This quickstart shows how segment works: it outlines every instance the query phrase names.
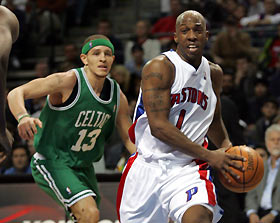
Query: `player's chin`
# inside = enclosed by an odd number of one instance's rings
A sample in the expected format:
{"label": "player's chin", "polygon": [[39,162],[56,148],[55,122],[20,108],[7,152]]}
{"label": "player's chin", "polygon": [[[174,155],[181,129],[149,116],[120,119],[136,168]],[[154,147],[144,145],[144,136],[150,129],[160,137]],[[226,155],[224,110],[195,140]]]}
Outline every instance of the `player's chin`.
{"label": "player's chin", "polygon": [[101,77],[99,78],[105,77],[109,74],[108,73],[107,71],[98,71],[97,73],[96,71],[96,76]]}
{"label": "player's chin", "polygon": [[188,60],[192,60],[191,61],[196,59],[196,57],[197,59],[200,54],[187,52],[187,55],[186,53]]}

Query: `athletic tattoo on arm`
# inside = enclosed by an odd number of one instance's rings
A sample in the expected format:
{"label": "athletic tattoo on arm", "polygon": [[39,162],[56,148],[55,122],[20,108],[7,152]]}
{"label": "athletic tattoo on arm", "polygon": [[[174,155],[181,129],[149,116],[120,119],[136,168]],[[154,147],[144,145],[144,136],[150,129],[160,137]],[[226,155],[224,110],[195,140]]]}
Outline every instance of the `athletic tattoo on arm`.
{"label": "athletic tattoo on arm", "polygon": [[[169,111],[170,108],[166,106],[166,103],[164,95],[161,94],[165,92],[164,91],[168,90],[168,88],[164,86],[163,88],[162,85],[166,85],[163,82],[163,75],[160,73],[151,72],[146,75],[144,75],[144,81],[146,81],[150,79],[159,79],[155,81],[155,80],[152,81],[153,85],[152,87],[150,83],[147,88],[143,90],[144,95],[145,93],[146,102],[146,106],[149,107],[151,113],[152,112]],[[154,82],[158,85],[159,86],[154,86]]]}
{"label": "athletic tattoo on arm", "polygon": [[162,74],[160,73],[156,73],[152,72],[150,73],[149,73],[143,77],[145,78],[143,79],[148,80],[150,78],[155,77],[161,80],[162,80]]}

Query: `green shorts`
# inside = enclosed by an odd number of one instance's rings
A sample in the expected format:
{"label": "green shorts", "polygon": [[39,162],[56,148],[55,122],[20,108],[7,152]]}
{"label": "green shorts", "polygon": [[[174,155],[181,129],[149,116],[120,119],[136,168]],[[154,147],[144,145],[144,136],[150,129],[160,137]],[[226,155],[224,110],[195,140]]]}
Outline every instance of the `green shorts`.
{"label": "green shorts", "polygon": [[94,171],[94,167],[92,166],[85,168],[71,168],[65,165],[52,160],[41,160],[33,156],[31,161],[32,175],[35,181],[39,186],[41,188],[56,201],[61,205],[63,205],[66,211],[69,211],[69,207],[70,207],[77,202],[82,199],[89,196],[93,196],[98,206],[100,202],[100,197],[98,189],[96,176]]}

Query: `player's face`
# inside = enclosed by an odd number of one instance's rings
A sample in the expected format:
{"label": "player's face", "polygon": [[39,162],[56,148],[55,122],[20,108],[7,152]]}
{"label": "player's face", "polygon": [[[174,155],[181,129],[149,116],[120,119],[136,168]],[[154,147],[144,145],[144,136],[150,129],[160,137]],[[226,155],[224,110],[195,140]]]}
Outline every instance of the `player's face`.
{"label": "player's face", "polygon": [[176,27],[175,40],[178,44],[177,49],[177,53],[185,58],[186,61],[192,64],[197,65],[198,61],[200,64],[201,57],[203,54],[203,50],[206,43],[208,39],[208,33],[206,30],[205,23],[203,20],[203,18],[198,15],[188,14],[186,14],[182,19],[181,23]]}
{"label": "player's face", "polygon": [[280,132],[276,131],[274,131],[269,133],[266,139],[266,146],[268,150],[271,155],[279,157],[280,155]]}
{"label": "player's face", "polygon": [[115,57],[112,53],[112,51],[109,47],[105,46],[97,46],[93,48],[87,53],[84,63],[89,65],[88,66],[88,67],[91,72],[100,77],[104,77],[107,76],[110,71]]}

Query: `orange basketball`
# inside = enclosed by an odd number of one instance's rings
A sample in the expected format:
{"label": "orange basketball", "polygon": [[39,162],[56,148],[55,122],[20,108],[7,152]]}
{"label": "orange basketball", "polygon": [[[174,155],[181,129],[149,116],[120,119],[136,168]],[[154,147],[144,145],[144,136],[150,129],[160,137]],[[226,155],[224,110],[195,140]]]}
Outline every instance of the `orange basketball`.
{"label": "orange basketball", "polygon": [[257,186],[260,182],[261,181],[264,174],[264,166],[263,161],[260,155],[253,149],[247,146],[235,146],[230,148],[225,152],[232,154],[242,156],[246,158],[246,162],[239,161],[235,161],[235,162],[244,167],[245,171],[243,172],[238,170],[231,167],[230,168],[241,177],[237,180],[236,180],[228,173],[226,173],[231,182],[229,182],[226,180],[221,172],[218,173],[219,178],[224,187],[234,192],[241,193],[247,192],[251,190]]}

